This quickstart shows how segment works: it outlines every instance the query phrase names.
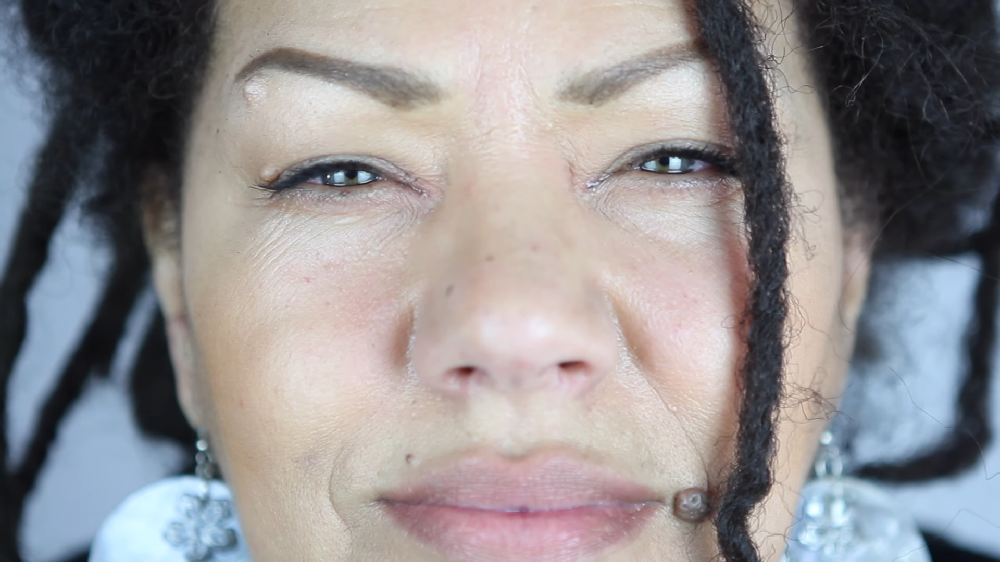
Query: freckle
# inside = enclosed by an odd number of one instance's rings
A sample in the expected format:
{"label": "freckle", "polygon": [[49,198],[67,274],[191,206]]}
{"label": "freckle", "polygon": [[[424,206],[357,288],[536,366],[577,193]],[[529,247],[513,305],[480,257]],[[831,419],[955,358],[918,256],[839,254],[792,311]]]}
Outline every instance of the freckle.
{"label": "freckle", "polygon": [[492,262],[495,260],[495,256],[491,254],[486,256],[486,262]]}
{"label": "freckle", "polygon": [[453,293],[454,289],[454,285],[452,284],[453,285],[448,285],[445,291],[445,296],[449,296]]}

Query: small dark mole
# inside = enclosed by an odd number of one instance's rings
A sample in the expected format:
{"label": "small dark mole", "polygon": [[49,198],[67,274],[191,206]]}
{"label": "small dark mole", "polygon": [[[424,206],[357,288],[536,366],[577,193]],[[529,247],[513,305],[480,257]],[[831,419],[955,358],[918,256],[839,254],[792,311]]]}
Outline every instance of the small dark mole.
{"label": "small dark mole", "polygon": [[451,285],[448,285],[445,291],[445,296],[450,296],[453,292],[454,288],[454,284],[449,284]]}
{"label": "small dark mole", "polygon": [[408,464],[412,464],[414,459],[414,458],[413,454],[407,454],[405,458],[406,463]]}
{"label": "small dark mole", "polygon": [[682,521],[695,524],[703,522],[708,519],[712,512],[711,501],[708,492],[700,488],[689,488],[679,492],[674,496],[673,503],[673,513],[675,517]]}
{"label": "small dark mole", "polygon": [[495,260],[495,256],[491,254],[486,256],[486,262],[492,262]]}

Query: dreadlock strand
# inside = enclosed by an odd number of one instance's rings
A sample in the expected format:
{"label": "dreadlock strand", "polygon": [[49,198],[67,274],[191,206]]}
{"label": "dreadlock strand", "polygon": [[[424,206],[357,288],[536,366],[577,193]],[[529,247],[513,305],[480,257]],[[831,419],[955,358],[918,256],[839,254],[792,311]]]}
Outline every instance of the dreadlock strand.
{"label": "dreadlock strand", "polygon": [[1000,287],[1000,195],[994,198],[991,220],[988,227],[975,240],[974,245],[981,261],[981,269],[973,303],[973,315],[966,338],[967,365],[956,402],[956,421],[939,443],[919,454],[900,463],[877,463],[864,466],[856,471],[859,476],[875,480],[899,482],[918,482],[957,474],[973,467],[980,461],[982,453],[992,438],[990,419],[990,383],[992,378],[997,327],[998,291]]}
{"label": "dreadlock strand", "polygon": [[40,472],[46,461],[62,420],[81,395],[88,377],[98,371],[106,371],[119,347],[129,318],[141,292],[147,285],[148,262],[140,247],[130,245],[118,249],[102,295],[93,318],[42,408],[38,422],[24,458],[11,479],[15,516],[20,517],[25,499],[35,486]]}
{"label": "dreadlock strand", "polygon": [[747,346],[740,383],[742,394],[734,464],[722,495],[715,522],[722,555],[730,560],[759,561],[758,551],[750,536],[749,515],[769,491],[772,481],[771,463],[775,449],[774,421],[780,396],[784,353],[783,338],[787,306],[785,284],[788,274],[785,249],[788,238],[789,220],[781,144],[775,125],[771,92],[762,70],[764,66],[755,35],[755,21],[749,9],[741,0],[707,1],[697,2],[697,15],[706,49],[712,54],[727,96],[729,118],[736,137],[745,202],[744,209],[748,240],[748,264],[752,280],[747,311]]}
{"label": "dreadlock strand", "polygon": [[[33,180],[28,188],[28,199],[19,219],[9,257],[0,282],[0,359],[0,404],[6,405],[8,400],[8,388],[13,369],[27,334],[27,297],[47,261],[52,238],[65,213],[72,195],[78,186],[76,174],[93,139],[86,126],[81,126],[71,104],[66,104],[54,117],[34,166]],[[0,492],[0,560],[20,560],[17,526],[20,511],[14,510],[14,497],[6,471]],[[0,459],[7,461],[9,454],[7,439],[6,417],[0,417]]]}

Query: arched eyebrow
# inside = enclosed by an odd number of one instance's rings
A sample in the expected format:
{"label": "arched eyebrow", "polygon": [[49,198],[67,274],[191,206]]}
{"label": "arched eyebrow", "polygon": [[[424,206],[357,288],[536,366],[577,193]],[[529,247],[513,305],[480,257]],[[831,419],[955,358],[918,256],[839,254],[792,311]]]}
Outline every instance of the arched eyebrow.
{"label": "arched eyebrow", "polygon": [[411,109],[418,106],[438,102],[443,96],[442,88],[409,71],[394,67],[369,65],[292,48],[280,47],[266,52],[254,58],[237,73],[235,80],[242,83],[265,70],[278,70],[313,77],[332,83],[343,85],[358,91],[390,107],[400,109]]}
{"label": "arched eyebrow", "polygon": [[[445,97],[443,88],[412,72],[396,67],[365,64],[288,47],[279,47],[254,58],[237,73],[235,81],[244,82],[265,70],[278,70],[308,76],[355,89],[392,108],[411,109],[421,105],[436,103]],[[706,60],[703,51],[695,44],[683,44],[654,50],[607,67],[589,71],[564,83],[557,95],[559,100],[584,105],[597,106],[607,103],[641,82],[680,66]]]}
{"label": "arched eyebrow", "polygon": [[598,106],[604,104],[621,95],[631,88],[644,81],[682,65],[707,61],[707,57],[700,45],[695,43],[689,43],[657,49],[607,67],[593,70],[567,81],[559,90],[558,98],[565,101],[583,105]]}

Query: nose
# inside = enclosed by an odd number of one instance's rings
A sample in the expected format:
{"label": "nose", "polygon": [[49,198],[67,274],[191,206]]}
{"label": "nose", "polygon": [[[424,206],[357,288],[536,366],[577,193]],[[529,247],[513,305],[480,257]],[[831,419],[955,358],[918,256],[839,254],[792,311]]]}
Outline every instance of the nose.
{"label": "nose", "polygon": [[545,391],[578,398],[584,396],[613,370],[619,355],[618,333],[609,301],[599,282],[599,260],[592,244],[588,244],[578,215],[568,210],[576,204],[542,196],[538,193],[519,199],[516,190],[508,190],[500,198],[472,197],[440,210],[428,248],[433,249],[420,260],[429,281],[417,307],[410,346],[412,367],[419,378],[434,391],[453,399],[466,398],[475,393],[494,392],[512,396]]}

